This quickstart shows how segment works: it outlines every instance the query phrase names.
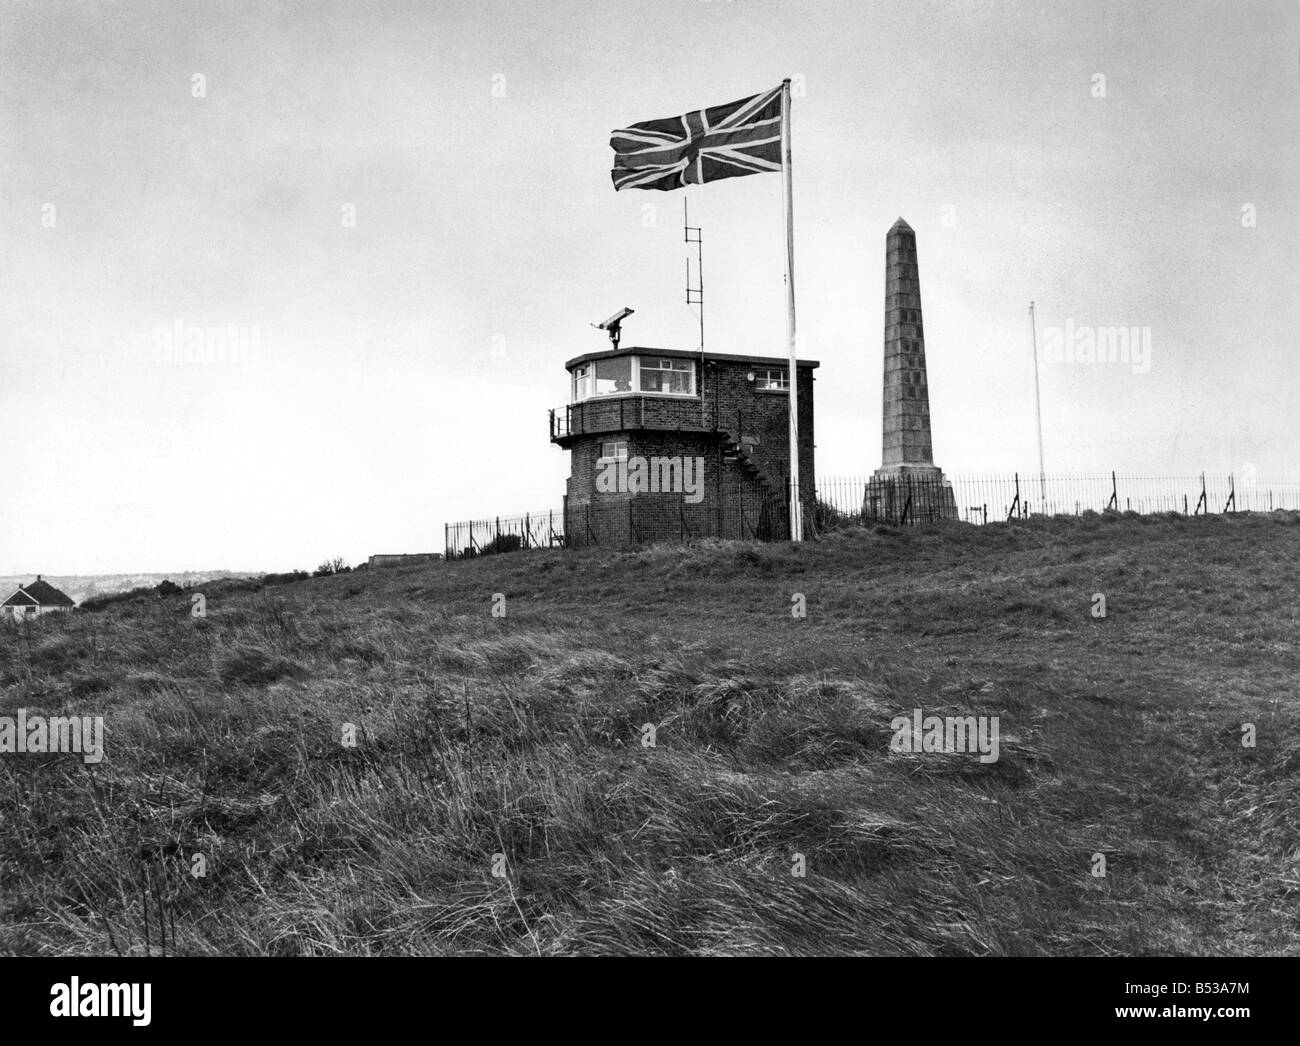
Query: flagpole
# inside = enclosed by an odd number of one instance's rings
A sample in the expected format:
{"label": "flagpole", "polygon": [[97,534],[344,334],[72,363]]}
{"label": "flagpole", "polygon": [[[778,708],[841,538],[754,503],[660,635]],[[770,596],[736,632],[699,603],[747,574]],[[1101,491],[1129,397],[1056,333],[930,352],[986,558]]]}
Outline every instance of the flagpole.
{"label": "flagpole", "polygon": [[790,459],[789,482],[790,541],[799,542],[803,539],[802,515],[800,497],[798,439],[796,329],[792,200],[792,167],[790,121],[791,98],[790,91],[791,80],[787,78],[782,83],[781,110],[781,140],[783,203],[786,240],[786,272],[787,330],[789,362],[788,381],[789,405],[789,449]]}

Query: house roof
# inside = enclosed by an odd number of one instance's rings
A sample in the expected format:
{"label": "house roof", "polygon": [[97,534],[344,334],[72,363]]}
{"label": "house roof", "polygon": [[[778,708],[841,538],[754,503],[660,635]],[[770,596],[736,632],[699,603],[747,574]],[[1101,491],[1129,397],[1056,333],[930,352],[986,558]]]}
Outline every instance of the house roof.
{"label": "house roof", "polygon": [[0,605],[9,606],[38,605],[36,606],[75,607],[74,601],[64,593],[40,578],[35,582],[21,587]]}
{"label": "house roof", "polygon": [[[565,362],[565,369],[571,370],[578,365],[595,360],[634,355],[684,359],[699,359],[701,354],[698,350],[690,351],[632,346],[611,350],[589,352]],[[709,362],[788,367],[788,359],[783,357],[740,355],[706,352],[703,357]],[[815,368],[819,366],[819,360],[797,360],[798,368]]]}

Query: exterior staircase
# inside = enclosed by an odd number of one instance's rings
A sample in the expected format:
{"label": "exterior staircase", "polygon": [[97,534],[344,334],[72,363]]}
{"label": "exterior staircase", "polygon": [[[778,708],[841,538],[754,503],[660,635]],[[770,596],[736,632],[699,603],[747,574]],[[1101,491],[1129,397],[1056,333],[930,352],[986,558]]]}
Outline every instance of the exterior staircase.
{"label": "exterior staircase", "polygon": [[727,430],[721,430],[720,434],[723,442],[723,460],[729,463],[737,464],[746,477],[763,481],[766,485],[766,480],[761,471],[752,460],[754,449],[758,444],[757,438],[734,433]]}
{"label": "exterior staircase", "polygon": [[755,449],[759,444],[759,438],[724,429],[719,431],[723,448],[723,460],[738,467],[744,482],[757,492],[761,508],[758,518],[742,529],[751,530],[752,536],[764,540],[780,539],[788,535],[788,524],[783,492],[773,488],[766,475],[753,460]]}

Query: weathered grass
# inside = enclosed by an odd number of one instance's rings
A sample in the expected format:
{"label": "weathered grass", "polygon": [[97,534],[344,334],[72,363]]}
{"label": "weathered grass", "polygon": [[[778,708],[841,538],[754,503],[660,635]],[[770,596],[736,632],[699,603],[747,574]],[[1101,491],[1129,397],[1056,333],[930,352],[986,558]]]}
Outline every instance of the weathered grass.
{"label": "weathered grass", "polygon": [[[683,547],[503,555],[462,563],[359,573],[266,588],[230,581],[207,586],[207,618],[191,618],[188,598],[144,597],[0,632],[0,708],[106,716],[105,762],[89,768],[72,756],[0,755],[0,951],[48,954],[571,954],[1056,954],[1300,952],[1300,745],[1295,685],[1300,673],[1300,531],[1295,514],[1225,519],[1098,516],[980,528],[844,531],[803,547],[706,541]],[[1000,716],[1001,757],[890,753],[891,719],[918,706],[927,714]],[[1092,592],[1107,594],[1108,619],[1090,617]],[[792,593],[806,596],[808,619],[791,618]],[[1257,747],[1241,747],[1242,723],[1255,723]],[[495,592],[507,594],[507,617],[490,616]],[[340,744],[344,722],[357,726],[357,747]],[[195,853],[207,859],[207,877],[188,875]],[[1105,879],[1089,874],[1097,852],[1109,862]],[[656,747],[642,746],[644,725],[655,726]]]}

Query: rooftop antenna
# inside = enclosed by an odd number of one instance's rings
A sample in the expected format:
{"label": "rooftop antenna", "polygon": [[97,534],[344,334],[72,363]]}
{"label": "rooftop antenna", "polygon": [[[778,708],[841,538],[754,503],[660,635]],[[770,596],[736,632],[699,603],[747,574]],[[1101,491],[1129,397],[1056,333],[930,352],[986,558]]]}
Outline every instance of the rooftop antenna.
{"label": "rooftop antenna", "polygon": [[625,307],[600,324],[590,324],[595,328],[607,331],[614,350],[617,351],[621,337],[621,322],[636,311],[629,307]]}
{"label": "rooftop antenna", "polygon": [[694,287],[691,281],[691,261],[689,251],[686,258],[686,304],[699,306],[698,312],[700,333],[699,340],[700,359],[699,376],[702,424],[706,416],[706,410],[703,387],[705,364],[704,293],[703,284],[702,249],[702,227],[689,227],[688,204],[687,196],[683,195],[684,242],[695,247],[697,259],[697,281]]}

